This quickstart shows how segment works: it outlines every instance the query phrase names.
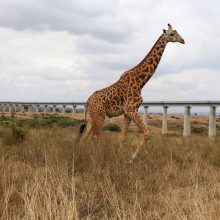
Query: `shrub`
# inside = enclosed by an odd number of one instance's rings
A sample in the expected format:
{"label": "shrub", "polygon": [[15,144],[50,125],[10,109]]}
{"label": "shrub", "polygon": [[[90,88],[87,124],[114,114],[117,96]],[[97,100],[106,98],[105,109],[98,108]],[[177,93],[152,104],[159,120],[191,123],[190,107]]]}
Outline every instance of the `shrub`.
{"label": "shrub", "polygon": [[18,126],[15,122],[11,121],[8,121],[4,120],[6,121],[1,121],[1,125],[2,124],[8,127],[12,130],[12,141],[16,141],[14,142],[18,143],[24,140],[26,136],[27,132],[24,128]]}
{"label": "shrub", "polygon": [[34,118],[27,121],[27,123],[30,127],[35,128],[40,126],[41,124],[39,119],[35,117]]}
{"label": "shrub", "polygon": [[0,120],[0,122],[5,121],[7,119],[5,115],[1,115]]}
{"label": "shrub", "polygon": [[176,116],[171,115],[173,116],[169,116],[171,117],[169,118],[178,119],[180,118]]}
{"label": "shrub", "polygon": [[58,121],[57,125],[63,127],[74,127],[79,124],[76,120],[75,120],[62,119]]}
{"label": "shrub", "polygon": [[52,125],[53,123],[57,123],[60,118],[61,117],[57,117],[52,115],[46,116],[44,113],[44,116],[42,118],[42,125]]}
{"label": "shrub", "polygon": [[193,127],[192,130],[192,132],[197,133],[204,133],[206,130],[206,128],[202,127]]}
{"label": "shrub", "polygon": [[121,129],[117,124],[111,123],[110,124],[106,124],[108,125],[103,126],[102,130],[106,130],[110,131],[119,132],[121,131]]}

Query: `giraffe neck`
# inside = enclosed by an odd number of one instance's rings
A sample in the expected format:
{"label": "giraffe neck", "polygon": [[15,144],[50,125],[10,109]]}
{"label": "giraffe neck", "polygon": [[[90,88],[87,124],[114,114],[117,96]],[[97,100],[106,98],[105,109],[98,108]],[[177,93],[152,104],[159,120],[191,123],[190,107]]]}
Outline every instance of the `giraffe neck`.
{"label": "giraffe neck", "polygon": [[136,73],[137,75],[138,80],[140,83],[141,88],[143,87],[152,76],[154,73],[159,63],[164,51],[167,44],[167,41],[163,34],[162,34],[156,42],[150,51],[147,55],[138,65],[131,69],[131,71]]}

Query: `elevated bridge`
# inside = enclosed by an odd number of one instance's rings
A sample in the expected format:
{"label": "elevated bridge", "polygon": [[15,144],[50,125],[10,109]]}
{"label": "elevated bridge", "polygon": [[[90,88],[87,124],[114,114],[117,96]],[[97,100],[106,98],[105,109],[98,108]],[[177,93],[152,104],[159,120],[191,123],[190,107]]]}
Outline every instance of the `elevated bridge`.
{"label": "elevated bridge", "polygon": [[[149,107],[162,107],[163,109],[162,130],[162,134],[168,134],[168,108],[173,107],[184,107],[184,119],[183,132],[183,136],[189,136],[191,131],[191,107],[209,107],[209,126],[208,133],[209,137],[214,138],[216,135],[216,108],[220,106],[220,101],[144,101],[141,105],[144,111],[143,118],[145,124],[148,125],[148,111]],[[58,112],[65,113],[68,108],[72,110],[67,112],[77,113],[76,109],[78,105],[86,109],[86,102],[0,102],[0,112],[38,112],[42,111],[46,113],[47,112],[51,112],[55,113]]]}

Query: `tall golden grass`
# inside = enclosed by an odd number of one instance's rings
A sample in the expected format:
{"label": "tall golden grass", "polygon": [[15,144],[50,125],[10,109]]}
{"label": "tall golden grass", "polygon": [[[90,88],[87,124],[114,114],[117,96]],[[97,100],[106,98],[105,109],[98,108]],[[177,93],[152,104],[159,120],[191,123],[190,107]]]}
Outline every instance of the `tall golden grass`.
{"label": "tall golden grass", "polygon": [[123,150],[119,152],[118,133],[104,132],[99,143],[89,141],[81,146],[76,145],[77,130],[72,128],[62,128],[58,127],[44,128],[31,128],[25,141],[19,144],[13,144],[4,139],[6,130],[2,129],[0,131],[0,219],[7,219],[117,219],[190,219],[220,219],[220,139],[211,142],[207,137],[198,135],[186,138],[177,135],[163,136],[153,132],[149,141],[142,150],[133,164],[128,164],[129,157],[134,151],[141,138],[141,134],[136,132],[129,132],[127,141]]}

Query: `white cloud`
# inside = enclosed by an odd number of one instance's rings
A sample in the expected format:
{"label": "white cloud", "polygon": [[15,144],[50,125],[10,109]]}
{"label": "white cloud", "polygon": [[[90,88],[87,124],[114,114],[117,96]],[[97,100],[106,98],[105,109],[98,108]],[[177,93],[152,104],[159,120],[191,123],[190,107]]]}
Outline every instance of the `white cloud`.
{"label": "white cloud", "polygon": [[[0,92],[0,100],[55,101],[80,100],[85,101],[92,92],[114,83],[124,71],[138,64],[148,52],[169,22],[174,26],[186,41],[186,45],[174,44],[168,44],[156,73],[143,90],[143,100],[200,99],[219,99],[219,76],[220,65],[219,61],[220,53],[220,28],[220,2],[216,0],[207,1],[191,0],[181,1],[167,0],[169,1],[119,0],[106,1],[100,0],[91,1],[85,0],[56,0],[52,2],[48,0],[22,0],[18,1],[10,0],[2,0],[0,4],[0,76],[1,83]],[[210,74],[214,78],[209,78]]]}
{"label": "white cloud", "polygon": [[142,95],[145,101],[157,100],[160,101],[167,100],[165,101],[172,100],[205,100],[203,101],[212,100],[220,100],[220,69],[190,69],[188,70],[184,70],[180,72],[176,73],[163,75],[159,75],[159,73],[154,73],[158,76],[153,77],[149,83],[145,86],[143,90]]}

